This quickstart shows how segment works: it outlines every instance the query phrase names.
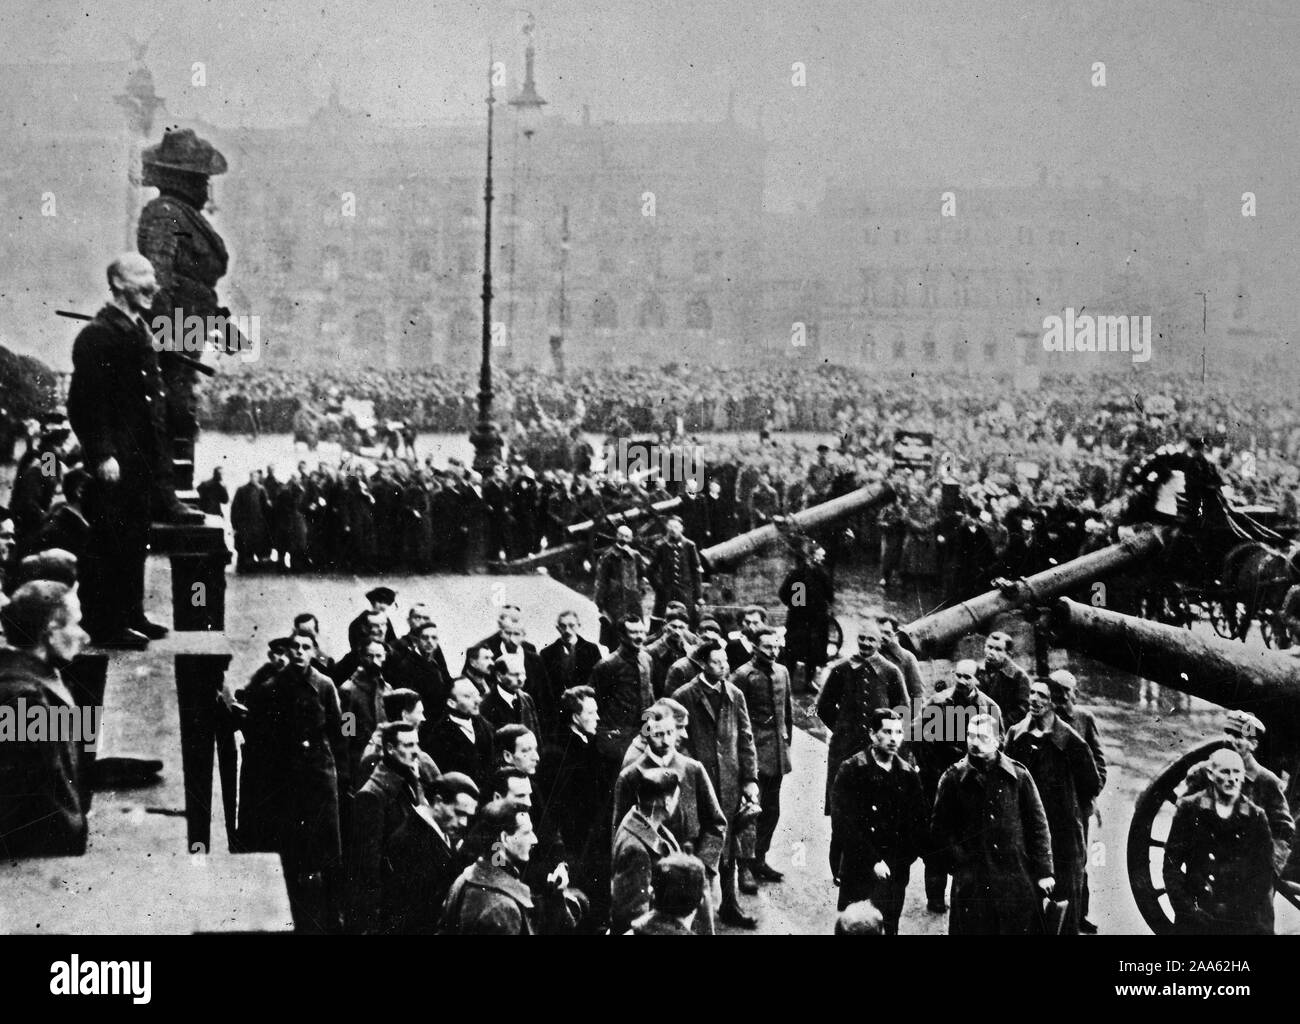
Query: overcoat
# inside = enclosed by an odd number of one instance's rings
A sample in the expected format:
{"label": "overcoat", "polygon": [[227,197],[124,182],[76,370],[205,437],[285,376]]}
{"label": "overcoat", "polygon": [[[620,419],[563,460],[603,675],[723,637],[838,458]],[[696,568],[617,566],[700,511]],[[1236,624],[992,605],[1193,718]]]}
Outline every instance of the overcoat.
{"label": "overcoat", "polygon": [[1049,827],[1043,805],[1028,769],[1000,753],[986,769],[973,764],[968,756],[949,768],[940,779],[931,822],[932,842],[953,879],[949,934],[989,935],[996,934],[1034,934],[1041,931],[1041,893],[1035,882],[1054,873]]}

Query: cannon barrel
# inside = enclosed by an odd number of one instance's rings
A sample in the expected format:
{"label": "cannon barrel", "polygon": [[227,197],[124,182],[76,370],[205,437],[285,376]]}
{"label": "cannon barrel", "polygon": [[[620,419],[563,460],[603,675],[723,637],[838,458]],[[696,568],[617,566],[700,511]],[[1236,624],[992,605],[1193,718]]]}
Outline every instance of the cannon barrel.
{"label": "cannon barrel", "polygon": [[[621,512],[617,512],[609,515],[602,521],[609,526],[615,526],[641,518],[645,513],[644,507],[637,506]],[[566,532],[570,537],[589,532],[597,526],[598,520],[585,520],[565,527]],[[651,504],[651,509],[657,513],[669,512],[681,505],[682,498],[671,498]]]}
{"label": "cannon barrel", "polygon": [[1043,604],[1067,592],[1104,578],[1153,556],[1166,541],[1165,527],[1157,527],[1015,582],[1008,587],[987,592],[916,620],[898,631],[903,642],[917,657],[932,658],[945,654],[954,643],[966,635],[983,629],[998,616],[1029,604]]}
{"label": "cannon barrel", "polygon": [[702,558],[714,569],[740,560],[777,541],[780,536],[780,526],[796,526],[803,529],[810,529],[826,525],[847,516],[867,511],[894,500],[894,492],[887,484],[873,487],[864,487],[786,517],[779,523],[770,523],[700,551]]}
{"label": "cannon barrel", "polygon": [[1300,719],[1300,661],[1291,656],[1267,650],[1253,650],[1240,643],[1197,633],[1060,598],[1053,607],[1051,623],[1056,643],[1114,667],[1228,708],[1246,710],[1261,718],[1273,739],[1283,737],[1293,742],[1299,735],[1294,727]]}

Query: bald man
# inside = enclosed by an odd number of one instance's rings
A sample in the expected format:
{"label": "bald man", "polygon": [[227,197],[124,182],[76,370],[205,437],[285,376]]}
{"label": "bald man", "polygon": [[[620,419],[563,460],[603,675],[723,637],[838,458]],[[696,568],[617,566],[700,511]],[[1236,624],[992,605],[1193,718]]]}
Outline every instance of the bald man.
{"label": "bald man", "polygon": [[84,511],[90,528],[79,580],[85,625],[95,644],[138,649],[168,633],[166,628],[148,620],[144,611],[144,568],[151,521],[190,522],[203,517],[182,506],[175,498],[165,420],[165,395],[148,317],[159,286],[151,263],[137,252],[118,256],[106,270],[111,297],[76,338],[72,351],[73,371],[67,403],[69,420],[84,451],[86,467],[91,476],[84,499]]}
{"label": "bald man", "polygon": [[1212,753],[1207,766],[1208,788],[1179,799],[1165,849],[1163,878],[1175,915],[1176,930],[1183,934],[1273,934],[1273,842],[1266,813],[1242,794],[1246,768],[1240,753],[1225,747]]}

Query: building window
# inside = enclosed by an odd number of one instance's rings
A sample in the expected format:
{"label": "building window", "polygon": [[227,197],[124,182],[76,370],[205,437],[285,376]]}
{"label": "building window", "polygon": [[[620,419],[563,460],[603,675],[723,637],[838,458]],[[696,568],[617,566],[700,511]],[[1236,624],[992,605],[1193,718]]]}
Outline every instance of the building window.
{"label": "building window", "polygon": [[1018,230],[1018,242],[1022,244],[1029,245],[1033,243],[1033,232],[1030,227],[1022,225]]}
{"label": "building window", "polygon": [[968,361],[969,349],[968,340],[961,336],[954,337],[952,352],[952,359],[954,363],[961,364],[966,364]]}
{"label": "building window", "polygon": [[700,275],[708,274],[710,270],[710,254],[706,251],[695,251],[693,258],[693,270],[695,274]]}
{"label": "building window", "polygon": [[903,334],[899,333],[895,337],[892,348],[892,359],[897,362],[904,360],[906,356],[906,340]]}
{"label": "building window", "polygon": [[710,305],[705,297],[700,294],[688,301],[686,308],[686,325],[688,329],[699,330],[711,330],[713,326],[713,317]]}
{"label": "building window", "polygon": [[592,308],[592,324],[595,329],[616,329],[618,325],[617,307],[612,297],[607,293],[603,293],[594,300]]}
{"label": "building window", "polygon": [[907,288],[905,280],[902,275],[896,275],[893,280],[891,286],[891,305],[895,307],[902,307],[906,305],[907,293]]}
{"label": "building window", "polygon": [[896,245],[903,245],[906,241],[906,233],[901,229],[895,229],[894,234],[894,241]]}
{"label": "building window", "polygon": [[959,304],[963,307],[969,307],[972,302],[972,297],[971,278],[970,274],[963,274],[959,277],[958,284],[958,298]]}
{"label": "building window", "polygon": [[615,273],[615,260],[609,256],[602,256],[599,260],[598,268],[601,275],[611,275]]}
{"label": "building window", "polygon": [[665,327],[666,313],[663,302],[656,293],[649,293],[641,302],[638,313],[638,326],[642,328],[661,329]]}
{"label": "building window", "polygon": [[409,261],[410,270],[415,273],[428,273],[431,265],[430,253],[426,247],[420,246],[411,250]]}
{"label": "building window", "polygon": [[927,332],[923,337],[922,346],[922,357],[927,363],[931,363],[935,360],[937,352],[935,339],[931,333]]}
{"label": "building window", "polygon": [[984,358],[987,363],[993,363],[997,360],[998,352],[998,344],[996,338],[988,337],[984,344]]}
{"label": "building window", "polygon": [[869,331],[863,338],[862,342],[861,351],[862,360],[866,363],[874,363],[877,358],[877,345],[875,335]]}
{"label": "building window", "polygon": [[937,288],[932,280],[926,279],[922,284],[922,305],[926,308],[933,308],[937,306]]}

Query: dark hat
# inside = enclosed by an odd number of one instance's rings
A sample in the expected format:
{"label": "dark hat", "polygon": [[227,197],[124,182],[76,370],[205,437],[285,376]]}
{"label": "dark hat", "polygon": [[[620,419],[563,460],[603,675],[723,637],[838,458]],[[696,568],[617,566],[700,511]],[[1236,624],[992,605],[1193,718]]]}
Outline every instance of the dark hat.
{"label": "dark hat", "polygon": [[1247,737],[1261,737],[1266,731],[1265,726],[1254,714],[1233,708],[1227,712],[1224,727],[1225,731],[1237,733]]}
{"label": "dark hat", "polygon": [[829,445],[823,443],[818,445],[816,450],[820,453],[825,452],[830,452],[831,450]]}
{"label": "dark hat", "polygon": [[392,605],[396,599],[396,591],[390,588],[381,586],[372,589],[365,594],[366,599],[373,602],[379,602]]}
{"label": "dark hat", "polygon": [[141,155],[143,165],[167,168],[207,176],[223,174],[227,171],[227,163],[224,157],[214,146],[197,136],[193,129],[167,129],[160,144],[146,148]]}
{"label": "dark hat", "polygon": [[268,643],[268,650],[272,653],[286,653],[292,648],[292,638],[288,637],[272,638]]}

